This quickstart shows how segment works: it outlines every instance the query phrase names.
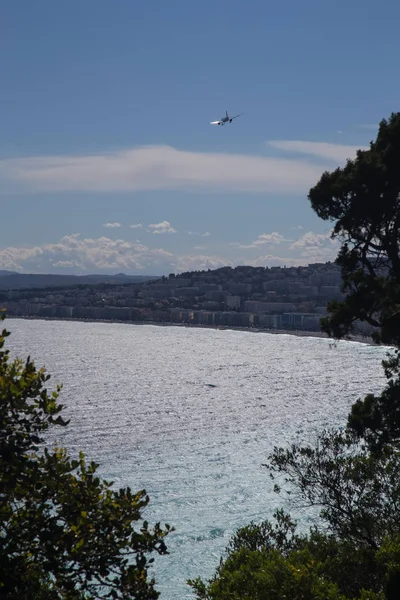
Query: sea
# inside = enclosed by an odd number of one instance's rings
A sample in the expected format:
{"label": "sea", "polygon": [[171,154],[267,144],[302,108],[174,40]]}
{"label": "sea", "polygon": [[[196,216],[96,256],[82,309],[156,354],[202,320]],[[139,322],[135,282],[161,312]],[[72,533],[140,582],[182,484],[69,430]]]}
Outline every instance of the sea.
{"label": "sea", "polygon": [[[370,392],[380,392],[385,381],[381,363],[389,349],[358,342],[342,341],[334,345],[330,339],[258,332],[166,326],[43,320],[7,319],[6,325],[11,334],[7,342],[13,356],[32,357],[37,367],[44,366],[52,376],[47,385],[51,389],[62,382],[61,402],[65,407],[63,416],[70,419],[70,424],[49,434],[48,444],[52,446],[56,438],[74,457],[82,449],[88,458],[100,464],[99,473],[117,488],[129,486],[134,491],[145,489],[151,500],[143,516],[151,523],[168,523],[176,529],[166,539],[169,554],[158,558],[150,570],[162,600],[193,599],[193,592],[186,582],[199,576],[206,580],[212,576],[232,535],[244,525],[269,519],[277,508],[290,509],[286,495],[275,494],[268,470],[263,464],[275,446],[287,446],[295,442],[312,442],[323,428],[344,426],[351,404]],[[296,515],[305,526],[314,516]]]}

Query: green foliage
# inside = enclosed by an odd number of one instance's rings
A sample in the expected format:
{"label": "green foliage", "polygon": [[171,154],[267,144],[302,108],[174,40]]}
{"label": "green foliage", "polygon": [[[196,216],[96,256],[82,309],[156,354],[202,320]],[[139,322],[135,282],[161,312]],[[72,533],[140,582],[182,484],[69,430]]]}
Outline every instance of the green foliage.
{"label": "green foliage", "polygon": [[[326,528],[341,539],[364,545],[374,550],[378,549],[384,537],[400,530],[400,513],[397,508],[400,501],[400,452],[389,448],[378,456],[371,455],[365,445],[359,443],[355,437],[343,432],[332,430],[327,430],[318,435],[315,446],[307,445],[302,446],[292,445],[289,449],[275,448],[267,464],[272,479],[282,479],[289,492],[294,506],[319,508],[321,520]],[[276,483],[275,489],[278,493],[281,487]]]}
{"label": "green foliage", "polygon": [[315,528],[310,530],[310,534],[300,539],[299,543],[311,553],[315,560],[322,564],[324,577],[336,584],[340,592],[351,598],[357,598],[364,589],[377,594],[382,593],[382,584],[385,574],[385,568],[377,561],[375,551],[366,545],[342,538],[336,535],[328,535]]}
{"label": "green foliage", "polygon": [[397,443],[400,438],[400,354],[397,348],[388,358],[382,362],[388,383],[382,393],[378,395],[368,394],[363,400],[359,399],[352,407],[349,417],[348,423],[351,430],[355,432],[359,437],[363,437],[367,442],[371,450],[376,454],[386,447]]}
{"label": "green foliage", "polygon": [[217,600],[280,600],[284,598],[309,598],[315,600],[346,600],[339,593],[336,586],[321,576],[321,565],[315,562],[311,554],[307,551],[293,552],[288,559],[279,552],[273,550],[267,553],[242,548],[226,559],[220,569],[217,577],[210,584],[206,592],[199,582],[193,584],[198,599]]}
{"label": "green foliage", "polygon": [[251,539],[257,539],[257,548],[253,548],[248,536],[249,528],[245,527],[237,532],[227,549],[227,557],[222,560],[213,577],[206,583],[199,578],[188,582],[195,592],[198,600],[324,600],[343,600],[354,599],[384,600],[383,592],[379,590],[384,576],[384,569],[377,564],[371,552],[367,552],[353,544],[340,541],[336,538],[316,531],[311,531],[309,536],[294,535],[295,525],[288,516],[279,511],[275,515],[276,523],[263,522],[258,526],[253,523],[251,527]]}
{"label": "green foliage", "polygon": [[267,520],[259,524],[252,522],[248,525],[238,530],[231,539],[227,547],[227,552],[231,554],[242,548],[246,548],[252,551],[276,549],[284,553],[293,547],[296,540],[295,529],[296,531],[296,522],[281,509],[274,513],[275,525]]}
{"label": "green foliage", "polygon": [[377,554],[377,558],[380,563],[384,565],[386,572],[385,589],[385,593],[387,600],[398,600],[400,587],[400,535],[396,535],[398,536],[386,537],[380,549]]}
{"label": "green foliage", "polygon": [[344,278],[344,288],[349,294],[344,303],[330,303],[331,315],[325,322],[325,330],[338,337],[342,337],[348,333],[356,319],[368,322],[381,330],[376,333],[376,340],[396,346],[400,345],[400,255],[399,251],[400,235],[400,172],[398,168],[400,157],[400,113],[394,113],[389,120],[381,120],[376,142],[371,142],[369,150],[359,151],[355,160],[349,160],[344,168],[339,168],[330,173],[325,172],[318,183],[309,192],[310,205],[323,220],[335,221],[332,237],[339,239],[342,245],[337,262],[341,265]]}
{"label": "green foliage", "polygon": [[[373,335],[376,342],[400,348],[400,169],[400,113],[393,113],[389,120],[382,120],[376,140],[371,143],[368,150],[358,151],[356,159],[347,161],[346,166],[323,174],[316,186],[311,189],[308,196],[312,207],[320,218],[334,222],[332,237],[338,239],[342,244],[337,260],[343,274],[343,289],[347,295],[343,302],[332,301],[328,306],[329,316],[322,320],[322,327],[330,335],[337,338],[346,337],[353,329],[357,320],[367,322],[375,328]],[[400,439],[400,382],[397,355],[395,359],[397,379],[389,382],[388,386],[380,396],[369,395],[364,401],[358,401],[351,413],[348,425],[360,436],[365,436],[373,451],[379,451],[385,444],[395,442]]]}
{"label": "green foliage", "polygon": [[19,600],[87,599],[98,598],[152,600],[158,598],[154,580],[148,578],[148,566],[154,560],[146,558],[149,553],[167,554],[164,539],[170,529],[168,524],[163,530],[158,522],[153,528],[141,517],[149,501],[144,489],[134,494],[130,489],[111,490],[112,483],[100,479],[96,473],[98,465],[93,462],[87,464],[82,453],[74,460],[61,448],[49,449],[43,445],[43,434],[51,425],[67,426],[60,414],[63,406],[57,403],[60,387],[50,394],[45,387],[49,377],[43,369],[37,369],[29,357],[24,364],[19,358],[11,362],[8,350],[4,349],[8,332],[4,329],[0,337],[0,597]]}

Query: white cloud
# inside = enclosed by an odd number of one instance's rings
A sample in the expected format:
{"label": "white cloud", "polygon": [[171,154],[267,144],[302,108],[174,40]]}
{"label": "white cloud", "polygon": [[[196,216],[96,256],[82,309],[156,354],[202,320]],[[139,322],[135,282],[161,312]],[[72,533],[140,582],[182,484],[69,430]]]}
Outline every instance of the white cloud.
{"label": "white cloud", "polygon": [[269,234],[262,234],[258,236],[258,238],[252,243],[255,245],[274,244],[278,244],[285,240],[284,236],[277,232],[273,232]]}
{"label": "white cloud", "polygon": [[340,242],[336,239],[331,239],[331,232],[324,233],[320,234],[311,231],[306,233],[289,246],[289,250],[296,251],[303,259],[307,259],[311,262],[322,262],[335,259],[340,247]]}
{"label": "white cloud", "polygon": [[267,144],[272,147],[284,151],[314,156],[336,162],[342,163],[349,159],[355,158],[358,150],[367,150],[367,147],[353,146],[322,142],[304,141],[274,140],[267,142]]}
{"label": "white cloud", "polygon": [[0,250],[0,265],[5,268],[28,272],[54,272],[54,267],[70,268],[76,272],[110,271],[111,270],[144,271],[150,267],[154,269],[169,261],[173,255],[161,249],[152,249],[146,246],[133,242],[129,242],[122,240],[112,240],[106,237],[81,239],[79,234],[66,235],[57,243],[44,244],[40,246],[28,247],[10,247]]}
{"label": "white cloud", "polygon": [[303,266],[307,264],[304,258],[290,257],[285,257],[268,254],[259,256],[255,259],[247,260],[243,260],[241,264],[244,264],[256,267],[263,266],[263,267],[284,266]]}
{"label": "white cloud", "polygon": [[229,246],[247,250],[249,249],[261,251],[264,246],[279,246],[279,256],[269,253],[258,256],[254,258],[241,258],[241,264],[247,264],[255,266],[294,265],[305,265],[310,263],[331,261],[335,260],[341,244],[335,239],[330,239],[331,231],[320,233],[310,231],[300,236],[297,240],[291,240],[286,238],[281,234],[277,232],[273,232],[268,234],[262,234],[255,240],[248,244],[235,243],[230,243]]}
{"label": "white cloud", "polygon": [[317,246],[318,247],[328,242],[332,242],[330,237],[330,233],[324,233],[320,234],[316,233],[310,231],[303,235],[296,241],[291,244],[290,249],[301,249],[309,247],[313,247]]}
{"label": "white cloud", "polygon": [[207,237],[211,235],[210,232],[204,232],[204,233],[193,231],[188,231],[186,232],[190,235],[194,235],[198,236]]}
{"label": "white cloud", "polygon": [[[151,248],[142,244],[121,240],[113,240],[107,237],[91,238],[81,238],[79,234],[71,234],[63,237],[59,242],[30,247],[11,247],[0,249],[0,268],[32,273],[71,272],[77,273],[110,272],[118,272],[123,271],[129,273],[140,272],[146,274],[159,274],[197,269],[215,268],[230,264],[230,260],[220,256],[208,255],[203,253],[199,254],[176,255],[159,248]],[[204,247],[198,249],[205,251]]]}
{"label": "white cloud", "polygon": [[104,223],[103,226],[107,228],[118,228],[122,227],[122,224],[118,222],[107,222],[109,223]]}
{"label": "white cloud", "polygon": [[139,224],[133,224],[129,226],[130,228],[135,229],[141,228],[143,227],[142,223],[137,223]]}
{"label": "white cloud", "polygon": [[176,231],[171,225],[168,221],[164,221],[156,224],[149,224],[148,226],[151,231],[152,229],[152,233],[157,234],[172,233],[176,233]]}
{"label": "white cloud", "polygon": [[176,257],[175,263],[177,272],[196,270],[200,270],[215,269],[221,267],[228,266],[232,266],[232,261],[223,257],[206,255],[196,255],[187,255]]}
{"label": "white cloud", "polygon": [[13,190],[33,192],[42,191],[52,192],[59,191],[116,192],[171,189],[189,190],[208,189],[206,190],[258,193],[273,192],[277,193],[304,192],[319,179],[324,169],[321,164],[314,164],[308,160],[300,159],[267,157],[258,155],[208,152],[184,151],[168,146],[151,146],[94,155],[78,156],[44,156],[6,159],[0,160],[0,180],[3,190],[7,190],[6,183]]}
{"label": "white cloud", "polygon": [[51,259],[49,259],[52,264],[53,267],[69,268],[73,268],[74,266],[74,262],[69,260],[67,260],[61,261],[63,260],[58,261],[54,261]]}
{"label": "white cloud", "polygon": [[[330,239],[328,232],[322,234],[309,231],[294,242],[282,238],[281,234],[275,232],[259,236],[256,241],[265,239],[279,243],[279,252],[261,254],[250,259],[238,256],[229,244],[216,255],[207,251],[206,246],[195,246],[194,252],[177,254],[158,248],[153,248],[138,242],[126,241],[122,239],[114,240],[104,236],[97,238],[82,238],[78,232],[63,237],[59,242],[30,247],[8,247],[0,250],[0,268],[25,272],[47,273],[52,272],[72,272],[76,273],[115,272],[154,274],[160,275],[172,272],[180,272],[188,270],[211,269],[227,265],[247,264],[256,266],[305,265],[311,262],[323,262],[336,259],[339,242]],[[252,244],[252,247],[262,252],[265,244]]]}
{"label": "white cloud", "polygon": [[284,236],[277,232],[273,232],[268,234],[267,233],[261,234],[254,241],[249,244],[243,244],[234,242],[229,245],[235,246],[242,249],[252,249],[257,248],[264,245],[276,245],[281,243],[287,241]]}

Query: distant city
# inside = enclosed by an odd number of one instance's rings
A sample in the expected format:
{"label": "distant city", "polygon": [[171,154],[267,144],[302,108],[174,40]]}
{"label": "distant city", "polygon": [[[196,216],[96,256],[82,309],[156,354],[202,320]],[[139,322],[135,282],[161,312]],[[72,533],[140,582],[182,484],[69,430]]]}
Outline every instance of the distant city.
{"label": "distant city", "polygon": [[[302,267],[260,267],[240,266],[235,268],[225,267],[214,270],[188,272],[159,277],[129,276],[122,274],[111,276],[94,275],[86,276],[35,275],[15,274],[0,270],[0,305],[5,308],[9,316],[23,317],[175,324],[216,327],[233,327],[258,329],[321,332],[320,320],[326,313],[327,303],[333,299],[340,300],[344,298],[340,268],[334,262],[310,264]],[[357,323],[355,333],[368,336],[373,328],[364,323]]]}

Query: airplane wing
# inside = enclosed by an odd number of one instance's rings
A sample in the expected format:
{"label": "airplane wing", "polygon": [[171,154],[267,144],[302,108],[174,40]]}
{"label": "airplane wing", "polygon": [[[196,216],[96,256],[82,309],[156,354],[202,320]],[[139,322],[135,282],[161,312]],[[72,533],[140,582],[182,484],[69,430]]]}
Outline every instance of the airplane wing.
{"label": "airplane wing", "polygon": [[211,122],[208,124],[213,124],[220,125],[221,123],[221,121],[213,121],[215,122]]}
{"label": "airplane wing", "polygon": [[232,119],[236,118],[244,114],[245,113],[241,113],[237,115],[230,118]]}

